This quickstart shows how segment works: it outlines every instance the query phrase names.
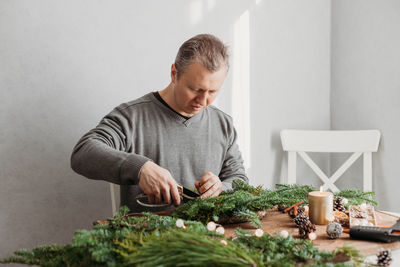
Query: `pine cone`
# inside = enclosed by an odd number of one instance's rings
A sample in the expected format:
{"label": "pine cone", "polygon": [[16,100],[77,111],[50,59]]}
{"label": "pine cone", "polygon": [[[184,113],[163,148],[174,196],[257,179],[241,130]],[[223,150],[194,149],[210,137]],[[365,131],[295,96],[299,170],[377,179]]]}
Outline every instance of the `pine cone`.
{"label": "pine cone", "polygon": [[329,223],[326,229],[326,232],[330,239],[335,239],[339,238],[343,231],[343,229],[341,225],[339,223],[335,222],[330,222],[332,223]]}
{"label": "pine cone", "polygon": [[342,201],[344,200],[340,197],[338,197],[334,199],[334,201],[333,206],[334,210],[344,212],[346,211],[346,209],[343,204]]}
{"label": "pine cone", "polygon": [[390,265],[392,260],[391,252],[392,251],[383,249],[378,252],[377,257],[378,258],[377,263],[378,266],[388,266]]}
{"label": "pine cone", "polygon": [[309,220],[307,220],[307,221],[299,225],[299,236],[302,238],[308,238],[308,234],[316,231],[316,226]]}
{"label": "pine cone", "polygon": [[298,215],[302,213],[305,213],[305,208],[301,206],[302,207],[298,207],[297,206],[293,207],[291,210],[290,209],[288,213],[291,218],[295,218]]}
{"label": "pine cone", "polygon": [[278,206],[278,210],[282,212],[284,212],[284,210],[288,207],[286,205],[280,204]]}
{"label": "pine cone", "polygon": [[300,213],[294,218],[294,222],[296,225],[298,227],[303,224],[307,222],[308,220],[309,222],[309,219],[305,214],[303,211],[302,213]]}
{"label": "pine cone", "polygon": [[305,215],[305,207],[304,206],[300,206],[299,208],[298,206],[298,214],[304,213]]}

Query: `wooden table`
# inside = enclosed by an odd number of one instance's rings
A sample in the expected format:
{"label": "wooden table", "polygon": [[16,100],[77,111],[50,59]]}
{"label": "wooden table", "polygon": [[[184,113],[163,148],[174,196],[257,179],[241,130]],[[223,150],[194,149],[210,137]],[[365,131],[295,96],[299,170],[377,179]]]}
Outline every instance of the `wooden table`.
{"label": "wooden table", "polygon": [[[343,233],[340,238],[333,240],[328,238],[326,231],[326,226],[321,225],[317,225],[317,239],[313,241],[316,247],[323,250],[333,251],[334,249],[342,247],[345,245],[350,245],[360,250],[365,255],[375,255],[380,248],[388,248],[392,250],[400,250],[400,242],[386,243],[376,242],[350,239],[349,234]],[[272,210],[267,212],[266,216],[262,219],[262,228],[266,233],[273,234],[282,230],[286,230],[294,236],[292,237],[299,238],[298,229],[295,225],[292,218],[290,218],[288,214]],[[394,225],[399,217],[382,212],[376,211],[376,217],[379,225]],[[244,223],[240,224],[224,225],[226,237],[233,237],[235,228],[240,227],[245,230],[253,232],[256,230],[248,223]]]}

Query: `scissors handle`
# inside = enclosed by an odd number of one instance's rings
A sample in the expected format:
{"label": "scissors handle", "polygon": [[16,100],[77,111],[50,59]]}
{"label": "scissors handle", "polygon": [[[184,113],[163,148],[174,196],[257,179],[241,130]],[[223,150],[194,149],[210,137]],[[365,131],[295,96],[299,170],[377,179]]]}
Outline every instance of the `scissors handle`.
{"label": "scissors handle", "polygon": [[161,207],[167,207],[173,204],[152,204],[148,202],[148,198],[146,194],[139,194],[136,198],[136,202],[140,205],[146,207],[150,207],[154,208]]}

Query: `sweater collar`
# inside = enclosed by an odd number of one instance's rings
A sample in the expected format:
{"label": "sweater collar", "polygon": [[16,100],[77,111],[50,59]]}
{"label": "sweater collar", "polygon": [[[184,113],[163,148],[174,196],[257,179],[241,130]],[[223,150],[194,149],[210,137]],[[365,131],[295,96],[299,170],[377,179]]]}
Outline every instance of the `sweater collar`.
{"label": "sweater collar", "polygon": [[[198,121],[204,116],[205,110],[205,109],[202,110],[198,112],[198,113],[187,119],[181,116],[162,103],[154,96],[153,92],[152,92],[147,95],[151,100],[153,102],[159,106],[165,113],[172,117],[177,121],[185,125],[185,126],[189,126],[189,125]],[[207,106],[206,110],[208,108]]]}

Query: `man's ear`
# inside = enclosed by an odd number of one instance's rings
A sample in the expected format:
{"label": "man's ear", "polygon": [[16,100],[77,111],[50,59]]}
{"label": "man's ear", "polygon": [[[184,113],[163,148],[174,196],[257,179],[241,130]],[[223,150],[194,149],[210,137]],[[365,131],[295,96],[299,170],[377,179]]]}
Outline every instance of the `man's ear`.
{"label": "man's ear", "polygon": [[174,63],[173,65],[172,63],[171,68],[171,82],[174,83],[176,82],[177,78],[177,70]]}

